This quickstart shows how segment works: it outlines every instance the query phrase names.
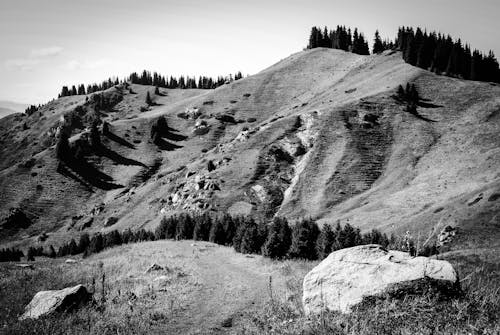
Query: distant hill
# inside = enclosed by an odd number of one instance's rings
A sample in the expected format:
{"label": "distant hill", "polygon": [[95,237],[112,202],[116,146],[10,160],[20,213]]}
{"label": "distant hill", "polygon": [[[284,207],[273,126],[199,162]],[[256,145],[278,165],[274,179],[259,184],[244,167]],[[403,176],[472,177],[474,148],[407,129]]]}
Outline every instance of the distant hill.
{"label": "distant hill", "polygon": [[[240,213],[268,219],[278,215],[293,219],[312,217],[322,223],[350,223],[366,231],[375,228],[400,235],[408,231],[424,240],[449,225],[460,228],[457,248],[488,248],[498,246],[500,231],[497,224],[500,205],[500,158],[498,148],[500,129],[500,86],[437,75],[404,62],[399,52],[387,51],[379,55],[364,56],[333,49],[316,48],[294,54],[260,73],[211,90],[191,90],[161,89],[157,96],[153,86],[120,84],[88,98],[84,94],[52,100],[30,116],[17,114],[0,120],[0,214],[6,214],[11,207],[20,207],[34,223],[29,227],[15,231],[0,230],[0,242],[35,243],[36,234],[50,233],[46,242],[56,245],[82,233],[142,227],[154,228],[163,216],[187,211]],[[95,116],[109,123],[110,133],[101,136],[103,148],[87,155],[88,169],[80,170],[58,165],[54,149],[55,135],[64,117],[71,123],[71,142],[79,141]],[[398,86],[415,85],[421,98],[415,112],[408,112],[407,105],[397,98]],[[168,124],[153,144],[151,127],[163,115]],[[148,91],[154,102],[149,108],[145,102]],[[104,222],[117,222],[108,227]]]}
{"label": "distant hill", "polygon": [[7,115],[14,113],[23,113],[28,106],[27,104],[18,103],[10,101],[8,101],[2,100],[4,101],[0,101],[0,118],[2,118],[6,116]]}

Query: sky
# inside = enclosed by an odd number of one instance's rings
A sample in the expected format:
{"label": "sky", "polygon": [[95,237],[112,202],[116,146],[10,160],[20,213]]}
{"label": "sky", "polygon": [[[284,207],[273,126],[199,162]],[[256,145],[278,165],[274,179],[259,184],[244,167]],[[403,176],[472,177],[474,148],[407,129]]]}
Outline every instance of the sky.
{"label": "sky", "polygon": [[483,51],[492,50],[500,56],[500,0],[419,0],[314,0],[300,1],[254,0],[250,1],[228,0],[0,0],[0,99],[33,104],[44,103],[57,96],[62,85],[99,82],[111,76],[125,77],[132,72],[146,69],[168,75],[225,75],[239,71],[245,74],[254,74],[306,47],[311,27],[344,25],[359,28],[371,42],[375,30],[379,29],[383,37],[395,38],[398,26],[417,26],[450,34]]}

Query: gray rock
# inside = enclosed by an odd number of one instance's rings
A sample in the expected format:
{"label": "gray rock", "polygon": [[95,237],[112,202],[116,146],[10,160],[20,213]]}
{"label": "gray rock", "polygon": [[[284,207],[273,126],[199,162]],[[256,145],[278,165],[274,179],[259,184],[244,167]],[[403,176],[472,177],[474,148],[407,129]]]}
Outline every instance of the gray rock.
{"label": "gray rock", "polygon": [[363,245],[336,251],[332,253],[305,276],[303,283],[303,306],[306,314],[318,314],[325,310],[337,311],[348,313],[352,307],[361,302],[364,297],[382,294],[395,285],[413,282],[428,278],[451,285],[458,285],[458,277],[450,262],[421,257],[410,257],[407,253],[398,251],[389,251],[378,245]]}
{"label": "gray rock", "polygon": [[118,218],[114,217],[110,217],[106,219],[105,223],[105,227],[108,227],[113,225],[117,223],[115,222],[118,222]]}
{"label": "gray rock", "polygon": [[41,291],[37,293],[29,304],[25,307],[25,311],[19,319],[21,320],[30,319],[34,319],[57,312],[69,311],[81,306],[90,299],[90,295],[87,290],[83,285],[77,285],[77,286],[66,288],[61,290],[45,291]]}
{"label": "gray rock", "polygon": [[144,272],[147,273],[148,273],[156,271],[160,271],[165,270],[165,268],[155,263],[154,263]]}

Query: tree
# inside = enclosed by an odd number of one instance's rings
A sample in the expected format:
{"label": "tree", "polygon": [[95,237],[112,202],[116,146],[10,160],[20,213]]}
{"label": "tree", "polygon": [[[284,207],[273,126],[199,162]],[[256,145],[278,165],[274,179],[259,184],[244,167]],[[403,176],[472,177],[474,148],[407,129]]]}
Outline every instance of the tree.
{"label": "tree", "polygon": [[337,242],[339,249],[347,248],[362,244],[362,239],[359,228],[355,228],[348,223],[343,226],[344,227],[337,232]]}
{"label": "tree", "polygon": [[58,141],[56,145],[56,155],[58,159],[62,161],[66,161],[70,158],[71,154],[71,153],[68,136],[65,132],[61,130],[59,136]]}
{"label": "tree", "polygon": [[91,126],[90,132],[89,135],[89,143],[92,148],[96,149],[100,147],[101,143],[100,134],[97,124],[97,122],[93,122]]}
{"label": "tree", "polygon": [[286,256],[289,250],[291,243],[291,230],[286,219],[277,217],[275,217],[268,230],[267,236],[266,240],[262,249],[263,255],[272,258],[282,258]]}
{"label": "tree", "polygon": [[214,222],[212,223],[209,236],[209,241],[216,244],[225,245],[226,243],[226,234],[223,221],[219,218],[216,218]]}
{"label": "tree", "polygon": [[147,91],[147,93],[145,101],[148,106],[152,106],[153,104],[153,102],[150,95],[149,91]]}
{"label": "tree", "polygon": [[307,259],[312,260],[317,259],[317,255],[316,248],[317,238],[319,234],[319,229],[316,223],[310,219],[308,220],[302,220],[295,224],[295,225],[292,229],[292,238],[291,247],[289,253],[290,257],[297,258]]}
{"label": "tree", "polygon": [[51,245],[50,244],[49,249],[48,254],[47,254],[49,258],[55,258],[56,256],[56,252],[53,246]]}
{"label": "tree", "polygon": [[77,245],[75,240],[73,239],[72,238],[69,244],[69,254],[74,255],[78,254],[79,252],[79,250],[78,245]]}
{"label": "tree", "polygon": [[374,40],[373,50],[373,54],[377,54],[382,52],[385,50],[384,45],[380,37],[379,32],[380,31],[376,30]]}
{"label": "tree", "polygon": [[158,96],[159,95],[160,95],[159,87],[157,85],[155,88],[154,94]]}
{"label": "tree", "polygon": [[85,233],[80,236],[80,237],[78,245],[79,252],[84,252],[89,247],[90,243],[90,238],[88,234],[89,233]]}
{"label": "tree", "polygon": [[211,218],[208,214],[204,214],[200,216],[199,216],[195,219],[196,223],[194,229],[193,235],[193,239],[196,240],[208,241],[209,239],[212,222]]}
{"label": "tree", "polygon": [[27,261],[33,261],[35,260],[34,255],[35,257],[35,251],[33,247],[29,247],[29,249],[28,249],[26,257],[27,257]]}
{"label": "tree", "polygon": [[327,257],[331,252],[335,250],[336,244],[336,235],[329,224],[325,224],[322,228],[317,241],[316,247],[319,259],[323,259]]}
{"label": "tree", "polygon": [[104,243],[102,235],[99,233],[98,233],[92,237],[90,241],[89,250],[90,254],[97,253],[103,250],[104,246]]}

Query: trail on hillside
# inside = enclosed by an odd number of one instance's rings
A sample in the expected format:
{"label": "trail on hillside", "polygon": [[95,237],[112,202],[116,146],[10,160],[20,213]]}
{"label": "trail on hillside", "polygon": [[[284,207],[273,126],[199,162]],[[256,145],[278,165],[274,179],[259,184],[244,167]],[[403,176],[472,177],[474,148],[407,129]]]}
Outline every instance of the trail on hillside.
{"label": "trail on hillside", "polygon": [[171,331],[187,334],[228,332],[231,328],[221,326],[224,322],[230,320],[229,325],[235,322],[244,312],[258,308],[269,299],[269,278],[271,274],[260,264],[261,256],[247,256],[236,254],[231,250],[209,244],[193,243],[192,248],[197,255],[193,260],[198,272],[194,275],[201,285],[195,294],[191,304],[187,307],[182,315],[177,315],[175,324]]}

